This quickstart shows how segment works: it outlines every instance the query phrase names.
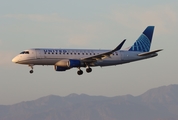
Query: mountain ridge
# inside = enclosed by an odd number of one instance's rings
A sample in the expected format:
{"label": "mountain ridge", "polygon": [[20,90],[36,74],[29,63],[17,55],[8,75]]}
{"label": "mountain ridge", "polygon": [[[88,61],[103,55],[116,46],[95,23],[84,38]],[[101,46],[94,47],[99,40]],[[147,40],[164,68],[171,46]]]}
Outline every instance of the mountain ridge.
{"label": "mountain ridge", "polygon": [[119,120],[117,119],[126,120],[178,120],[178,85],[171,85],[167,86],[163,86],[156,88],[151,89],[142,94],[138,96],[127,95],[111,97],[99,96],[92,96],[84,94],[79,95],[74,93],[64,97],[53,95],[46,96],[35,100],[30,101],[26,101],[11,105],[0,105],[0,120],[31,120],[60,120],[58,119],[67,120],[84,120],[82,119],[89,120]]}

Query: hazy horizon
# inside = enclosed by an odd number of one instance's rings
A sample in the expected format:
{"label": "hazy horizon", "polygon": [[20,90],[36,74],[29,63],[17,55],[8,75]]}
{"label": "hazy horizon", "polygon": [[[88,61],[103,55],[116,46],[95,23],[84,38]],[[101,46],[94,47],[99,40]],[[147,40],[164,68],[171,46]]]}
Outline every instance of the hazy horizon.
{"label": "hazy horizon", "polygon": [[[177,31],[178,25],[178,9],[177,7],[178,1],[173,0],[153,1],[155,0],[145,1],[138,0],[134,1],[118,1],[114,0],[110,1],[105,0],[91,1],[84,1],[80,0],[74,1],[59,1],[55,0],[51,1],[34,0],[28,1],[24,1],[18,0],[14,1],[10,0],[1,2],[0,7],[1,8],[0,15],[0,70],[1,74],[0,81],[0,97],[1,95],[0,105],[7,104],[13,104],[18,102],[31,100],[52,94],[62,96],[66,96],[72,93],[93,95],[114,96],[130,94],[136,96],[143,93],[149,89],[165,85],[178,84],[177,77],[177,64],[178,58],[176,54],[178,41]],[[99,49],[113,49],[124,39],[128,39],[122,48],[130,47],[140,35],[145,28],[150,25],[154,25],[155,29],[151,46],[151,50],[164,49],[158,56],[150,59],[140,61],[122,65],[107,67],[94,67],[92,73],[88,74],[86,72],[81,76],[76,75],[77,70],[75,68],[65,72],[56,72],[52,66],[34,66],[34,74],[29,74],[30,69],[28,66],[15,64],[11,62],[12,58],[24,50],[31,48],[74,48],[78,49],[82,48]],[[85,72],[85,68],[81,69]]]}

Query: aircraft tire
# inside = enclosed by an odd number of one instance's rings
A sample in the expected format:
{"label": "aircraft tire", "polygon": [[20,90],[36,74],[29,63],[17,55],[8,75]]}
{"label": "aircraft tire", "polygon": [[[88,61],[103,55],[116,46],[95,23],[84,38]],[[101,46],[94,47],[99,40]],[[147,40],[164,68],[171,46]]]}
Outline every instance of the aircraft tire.
{"label": "aircraft tire", "polygon": [[92,72],[92,68],[87,68],[86,71],[88,73]]}
{"label": "aircraft tire", "polygon": [[28,71],[32,74],[34,71],[32,70]]}
{"label": "aircraft tire", "polygon": [[84,73],[82,72],[84,71],[81,70],[77,71],[78,76],[79,75],[82,75]]}

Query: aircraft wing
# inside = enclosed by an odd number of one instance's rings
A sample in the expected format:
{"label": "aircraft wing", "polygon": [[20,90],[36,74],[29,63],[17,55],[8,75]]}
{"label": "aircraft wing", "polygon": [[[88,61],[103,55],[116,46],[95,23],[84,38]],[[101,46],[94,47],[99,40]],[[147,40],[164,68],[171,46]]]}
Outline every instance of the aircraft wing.
{"label": "aircraft wing", "polygon": [[95,61],[104,59],[109,57],[116,51],[120,50],[125,42],[126,40],[125,38],[116,48],[108,52],[100,54],[86,58],[84,58],[80,59],[84,62],[94,62]]}

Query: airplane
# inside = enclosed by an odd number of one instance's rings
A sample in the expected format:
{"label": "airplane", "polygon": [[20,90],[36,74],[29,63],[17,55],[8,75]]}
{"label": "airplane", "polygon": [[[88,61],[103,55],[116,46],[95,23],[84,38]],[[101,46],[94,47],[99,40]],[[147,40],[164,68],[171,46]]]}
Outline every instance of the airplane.
{"label": "airplane", "polygon": [[115,49],[111,50],[107,50],[87,49],[63,49],[43,48],[37,48],[25,50],[23,51],[18,55],[12,59],[12,62],[20,64],[28,65],[32,69],[28,72],[32,73],[34,72],[33,70],[33,66],[36,65],[53,65],[56,72],[57,71],[64,71],[68,70],[72,68],[78,68],[77,74],[82,76],[83,72],[80,67],[84,67],[86,68],[86,72],[88,73],[92,72],[92,68],[90,67],[101,66],[109,66],[123,64],[140,60],[151,58],[157,56],[158,54],[157,52],[161,51],[164,49],[153,50],[155,51],[150,51],[151,44],[154,30],[154,26],[148,26],[142,33],[140,36],[130,48],[126,50],[121,50],[122,47],[126,40],[125,38]]}

